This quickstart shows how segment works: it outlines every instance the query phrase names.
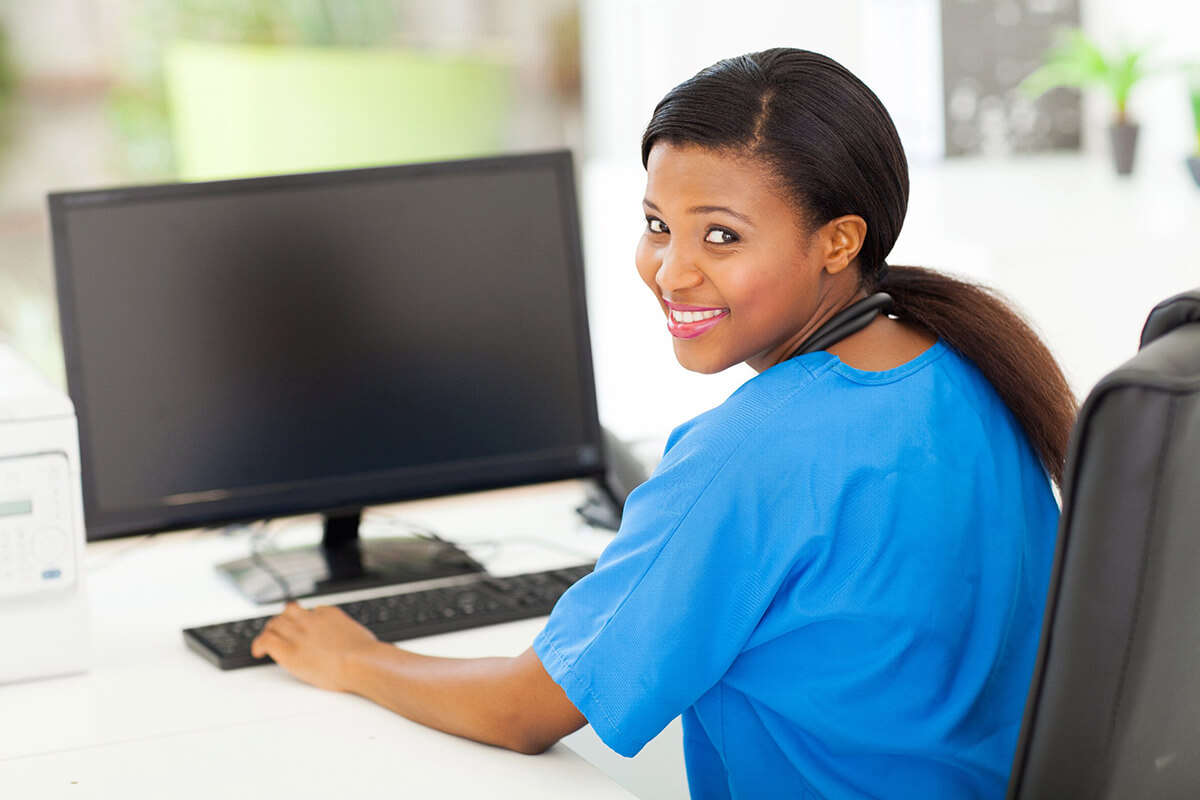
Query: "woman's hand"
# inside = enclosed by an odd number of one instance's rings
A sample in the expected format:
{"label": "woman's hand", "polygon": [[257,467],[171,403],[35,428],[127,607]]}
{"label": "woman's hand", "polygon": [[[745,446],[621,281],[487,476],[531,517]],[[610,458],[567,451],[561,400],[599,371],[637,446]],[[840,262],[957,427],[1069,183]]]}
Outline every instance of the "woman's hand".
{"label": "woman's hand", "polygon": [[546,671],[532,648],[513,658],[450,659],[416,654],[379,641],[371,632],[334,607],[319,607],[309,611],[291,602],[280,615],[270,620],[251,646],[255,657],[269,656],[293,676],[319,688],[358,694],[417,722],[453,734],[526,753],[540,753],[587,722]]}
{"label": "woman's hand", "polygon": [[347,656],[378,644],[376,637],[367,629],[353,620],[337,607],[318,607],[308,611],[293,601],[287,605],[282,613],[269,621],[260,635],[253,641],[251,651],[255,657],[269,656],[284,669],[299,679],[319,688],[337,691],[351,691],[343,676]]}

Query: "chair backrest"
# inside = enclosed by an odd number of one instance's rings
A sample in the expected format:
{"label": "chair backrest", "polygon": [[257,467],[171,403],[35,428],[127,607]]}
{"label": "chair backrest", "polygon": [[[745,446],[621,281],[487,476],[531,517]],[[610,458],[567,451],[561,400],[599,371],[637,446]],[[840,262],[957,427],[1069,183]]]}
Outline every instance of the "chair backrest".
{"label": "chair backrest", "polygon": [[1082,407],[1072,435],[1063,485],[1063,511],[1040,648],[1009,785],[1008,798],[1200,798],[1200,293],[1199,289],[1165,300],[1149,314],[1138,354],[1097,384]]}

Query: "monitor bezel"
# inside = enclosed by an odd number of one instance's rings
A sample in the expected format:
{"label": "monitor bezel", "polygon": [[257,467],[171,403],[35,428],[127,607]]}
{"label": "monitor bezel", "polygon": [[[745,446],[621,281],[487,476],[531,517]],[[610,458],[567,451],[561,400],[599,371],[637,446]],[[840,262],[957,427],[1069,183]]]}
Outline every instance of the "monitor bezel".
{"label": "monitor bezel", "polygon": [[[573,158],[569,150],[556,150],[476,158],[194,182],[184,182],[56,192],[47,194],[61,337],[68,392],[75,404],[80,446],[82,490],[86,533],[88,541],[242,523],[254,520],[315,514],[334,516],[355,512],[363,508],[424,498],[574,479],[603,479],[606,457],[598,411],[587,308],[586,287]],[[66,215],[75,208],[97,205],[112,206],[128,203],[365,182],[442,174],[504,170],[518,166],[554,169],[566,246],[570,302],[574,303],[575,339],[585,440],[579,444],[595,449],[595,463],[582,464],[577,454],[529,454],[525,459],[507,458],[500,463],[453,468],[443,466],[434,471],[413,468],[345,476],[328,476],[242,497],[230,497],[179,504],[116,509],[99,507],[89,433],[98,421],[91,419],[81,361],[80,331],[75,317],[79,302],[72,283],[72,254],[69,247]]]}

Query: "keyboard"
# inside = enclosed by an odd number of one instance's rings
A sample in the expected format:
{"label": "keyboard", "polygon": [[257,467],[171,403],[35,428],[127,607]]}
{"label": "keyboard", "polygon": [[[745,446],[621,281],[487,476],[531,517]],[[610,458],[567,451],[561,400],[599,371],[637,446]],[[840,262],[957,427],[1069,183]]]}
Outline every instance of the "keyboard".
{"label": "keyboard", "polygon": [[[559,598],[571,585],[591,571],[593,566],[589,565],[502,577],[480,575],[468,582],[377,597],[344,603],[337,606],[374,633],[380,640],[392,642],[547,615]],[[224,671],[272,662],[270,658],[254,658],[251,654],[251,643],[272,616],[266,616],[185,629],[182,636],[189,647]]]}

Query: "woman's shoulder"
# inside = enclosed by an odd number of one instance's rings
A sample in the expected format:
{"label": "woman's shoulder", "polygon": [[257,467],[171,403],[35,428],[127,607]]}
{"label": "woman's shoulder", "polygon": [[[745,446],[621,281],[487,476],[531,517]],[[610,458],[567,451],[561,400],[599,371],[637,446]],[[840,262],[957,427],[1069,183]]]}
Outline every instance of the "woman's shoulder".
{"label": "woman's shoulder", "polygon": [[774,366],[747,381],[722,404],[677,427],[668,440],[662,466],[685,465],[689,472],[715,476],[721,469],[767,474],[784,464],[789,472],[813,470],[861,469],[865,460],[887,464],[915,445],[924,447],[939,437],[938,431],[968,427],[984,431],[1007,418],[1006,408],[973,364],[940,341],[912,360],[892,369],[871,372],[851,368],[827,352],[812,353]]}
{"label": "woman's shoulder", "polygon": [[[829,352],[816,352],[782,362],[749,379],[722,404],[680,425],[668,440],[669,446],[687,439],[695,446],[704,443],[727,446],[740,439],[770,430],[773,424],[785,422],[790,426],[806,422],[813,427],[874,412],[873,405],[890,403],[911,410],[919,395],[928,393],[930,383],[961,381],[974,370],[971,365],[939,341],[903,365],[880,371],[868,371],[851,367]],[[890,387],[888,391],[877,391],[883,387]]]}
{"label": "woman's shoulder", "polygon": [[819,353],[817,358],[794,359],[786,361],[752,377],[735,390],[723,403],[679,425],[668,438],[667,452],[681,446],[687,448],[727,449],[736,447],[741,441],[791,409],[809,402],[808,397],[838,360],[827,353]]}
{"label": "woman's shoulder", "polygon": [[684,467],[689,474],[712,476],[723,470],[739,472],[743,480],[763,471],[776,448],[813,433],[821,427],[820,417],[830,409],[841,405],[836,396],[846,390],[845,381],[834,372],[839,362],[835,356],[822,352],[783,362],[751,378],[731,394],[726,401],[677,427],[669,436],[661,467],[668,468]]}

